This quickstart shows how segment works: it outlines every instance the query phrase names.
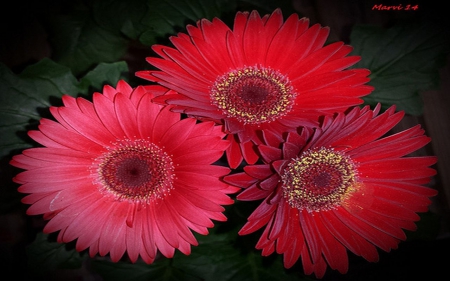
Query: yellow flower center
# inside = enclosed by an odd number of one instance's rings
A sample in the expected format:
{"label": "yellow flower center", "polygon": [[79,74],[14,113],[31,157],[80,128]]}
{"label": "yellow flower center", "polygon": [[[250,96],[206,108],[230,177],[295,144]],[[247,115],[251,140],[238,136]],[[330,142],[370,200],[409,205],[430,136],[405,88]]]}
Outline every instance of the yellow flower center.
{"label": "yellow flower center", "polygon": [[345,199],[347,195],[354,191],[357,179],[356,171],[356,167],[353,161],[347,156],[332,149],[323,147],[318,149],[312,149],[308,150],[289,162],[282,175],[282,187],[284,197],[291,207],[301,210],[305,208],[308,212],[329,210],[335,208]]}
{"label": "yellow flower center", "polygon": [[276,120],[290,112],[294,104],[296,95],[287,77],[274,70],[255,66],[231,71],[217,79],[211,91],[210,96],[212,103],[218,107],[228,118],[235,118],[239,121],[245,124],[259,124]]}

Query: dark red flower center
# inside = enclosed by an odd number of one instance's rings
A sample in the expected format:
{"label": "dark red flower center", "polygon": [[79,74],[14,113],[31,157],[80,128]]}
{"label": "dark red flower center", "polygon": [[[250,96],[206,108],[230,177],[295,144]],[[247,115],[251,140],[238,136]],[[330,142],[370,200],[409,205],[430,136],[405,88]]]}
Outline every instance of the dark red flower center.
{"label": "dark red flower center", "polygon": [[217,79],[211,91],[210,97],[213,104],[217,106],[227,117],[236,119],[245,124],[259,124],[276,120],[290,112],[294,104],[296,95],[287,77],[272,69],[254,66],[231,71]]}
{"label": "dark red flower center", "polygon": [[347,156],[332,149],[324,148],[307,150],[298,157],[290,161],[284,170],[282,176],[282,183],[283,195],[292,208],[305,209],[309,211],[316,211],[329,210],[339,205],[348,194],[352,192],[356,185],[356,167],[352,160]]}
{"label": "dark red flower center", "polygon": [[134,201],[147,202],[154,199],[163,197],[168,194],[173,187],[174,167],[171,159],[163,150],[153,143],[143,140],[131,141],[127,140],[119,143],[98,159],[99,163],[96,170],[102,189],[112,194],[118,199],[126,199]]}

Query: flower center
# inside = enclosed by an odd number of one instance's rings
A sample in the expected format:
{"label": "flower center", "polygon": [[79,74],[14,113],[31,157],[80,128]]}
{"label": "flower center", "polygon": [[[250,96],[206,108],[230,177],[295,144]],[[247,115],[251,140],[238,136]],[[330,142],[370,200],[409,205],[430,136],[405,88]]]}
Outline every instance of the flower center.
{"label": "flower center", "polygon": [[329,210],[339,205],[346,196],[353,191],[356,181],[356,166],[350,158],[332,149],[322,147],[319,149],[312,149],[308,150],[289,162],[282,175],[282,183],[283,195],[291,207],[299,209],[305,209],[310,212],[317,211]]}
{"label": "flower center", "polygon": [[287,77],[274,70],[255,66],[231,71],[217,79],[211,91],[210,96],[212,103],[218,107],[228,117],[235,118],[245,124],[259,124],[273,121],[287,114],[293,107],[296,95]]}
{"label": "flower center", "polygon": [[147,203],[154,199],[163,197],[168,194],[173,187],[174,171],[174,166],[170,157],[160,148],[156,145],[145,140],[137,140],[133,141],[125,140],[120,142],[98,159],[95,171],[102,190],[112,194],[116,198],[120,200],[127,200],[143,202]]}

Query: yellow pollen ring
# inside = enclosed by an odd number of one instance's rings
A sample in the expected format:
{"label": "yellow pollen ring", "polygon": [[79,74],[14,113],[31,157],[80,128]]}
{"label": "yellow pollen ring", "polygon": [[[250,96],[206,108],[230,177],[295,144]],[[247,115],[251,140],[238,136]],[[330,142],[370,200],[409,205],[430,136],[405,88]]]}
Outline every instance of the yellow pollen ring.
{"label": "yellow pollen ring", "polygon": [[341,153],[330,148],[321,147],[317,149],[311,149],[304,152],[298,157],[290,161],[284,170],[282,176],[282,183],[283,195],[291,207],[296,208],[300,210],[305,209],[309,212],[329,210],[339,206],[348,195],[356,190],[357,182],[357,173],[356,166],[351,158]]}
{"label": "yellow pollen ring", "polygon": [[255,67],[246,67],[242,69],[234,70],[218,78],[211,90],[210,97],[213,104],[219,108],[227,117],[234,118],[245,124],[259,124],[276,120],[290,112],[295,102],[296,94],[287,77],[272,69],[254,66]]}

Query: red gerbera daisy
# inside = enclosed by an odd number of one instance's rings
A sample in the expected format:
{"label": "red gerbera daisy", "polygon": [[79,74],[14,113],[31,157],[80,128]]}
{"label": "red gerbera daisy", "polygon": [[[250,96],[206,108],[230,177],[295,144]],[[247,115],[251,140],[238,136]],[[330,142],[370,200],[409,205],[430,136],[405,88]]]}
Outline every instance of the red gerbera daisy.
{"label": "red gerbera daisy", "polygon": [[222,182],[219,178],[229,173],[229,168],[211,164],[220,158],[229,144],[219,126],[212,122],[196,123],[195,119],[187,118],[180,120],[180,115],[150,101],[161,86],[138,87],[134,89],[121,80],[116,89],[106,85],[102,93],[94,93],[92,103],[82,98],[63,97],[64,106],[49,108],[58,122],[42,118],[38,131],[29,131],[30,137],[44,146],[25,150],[10,161],[12,165],[26,170],[15,176],[14,181],[20,184],[19,191],[30,194],[23,198],[23,203],[31,205],[27,211],[29,215],[43,214],[49,220],[43,231],[47,233],[59,231],[58,242],[69,242],[76,239],[76,250],[81,251],[88,248],[91,257],[98,253],[103,256],[109,252],[112,261],[117,261],[127,252],[131,261],[135,262],[139,256],[147,263],[153,263],[159,250],[165,257],[172,257],[176,248],[186,255],[190,254],[190,245],[198,245],[191,230],[204,235],[213,225],[212,220],[225,221],[223,205],[232,204],[233,200],[227,194],[238,190]]}
{"label": "red gerbera daisy", "polygon": [[403,229],[412,230],[416,229],[415,221],[419,220],[418,212],[426,212],[430,202],[429,197],[436,195],[436,190],[424,186],[436,172],[430,166],[436,163],[435,156],[417,157],[403,157],[426,145],[430,140],[419,125],[396,134],[382,137],[400,121],[404,114],[393,107],[378,115],[380,106],[371,111],[368,107],[354,108],[346,114],[340,113],[334,117],[325,117],[321,127],[316,129],[304,128],[297,133],[290,132],[283,138],[264,131],[265,143],[258,147],[265,164],[245,166],[243,172],[224,177],[226,182],[245,188],[238,196],[238,200],[264,200],[249,217],[239,234],[246,235],[266,226],[256,246],[264,256],[274,253],[284,254],[284,266],[289,269],[300,257],[306,273],[322,277],[328,265],[342,273],[348,270],[347,249],[371,262],[378,261],[377,247],[385,251],[395,248],[406,237]]}
{"label": "red gerbera daisy", "polygon": [[175,105],[174,110],[199,118],[212,120],[225,126],[228,137],[232,142],[227,151],[227,157],[231,168],[236,168],[244,158],[249,165],[255,163],[259,157],[255,152],[254,144],[260,143],[259,132],[265,130],[280,132],[291,130],[301,125],[316,126],[319,115],[332,114],[362,103],[361,97],[369,94],[374,88],[367,85],[369,72],[365,69],[346,69],[360,60],[360,56],[346,56],[352,51],[352,47],[339,42],[324,46],[330,30],[317,24],[309,27],[309,20],[293,14],[284,23],[281,10],[277,9],[270,15],[260,16],[257,11],[236,13],[233,31],[220,19],[214,18],[211,22],[205,19],[198,22],[197,26],[187,25],[187,34],[181,33],[170,38],[175,48],[158,45],[153,46],[153,50],[162,58],[150,57],[146,60],[160,70],[138,71],[136,76],[159,83],[179,93],[157,97],[156,102]]}

